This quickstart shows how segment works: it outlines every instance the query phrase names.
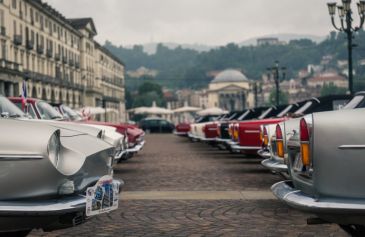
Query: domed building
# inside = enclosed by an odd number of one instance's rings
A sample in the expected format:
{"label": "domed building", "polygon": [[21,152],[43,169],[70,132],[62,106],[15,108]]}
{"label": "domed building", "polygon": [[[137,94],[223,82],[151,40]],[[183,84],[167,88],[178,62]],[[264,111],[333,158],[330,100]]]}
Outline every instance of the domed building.
{"label": "domed building", "polygon": [[207,92],[208,95],[209,107],[218,107],[227,110],[231,111],[236,110],[241,110],[245,109],[249,107],[251,103],[248,101],[250,89],[250,81],[244,74],[237,70],[232,69],[228,69],[223,71],[216,75],[209,85],[209,88]]}

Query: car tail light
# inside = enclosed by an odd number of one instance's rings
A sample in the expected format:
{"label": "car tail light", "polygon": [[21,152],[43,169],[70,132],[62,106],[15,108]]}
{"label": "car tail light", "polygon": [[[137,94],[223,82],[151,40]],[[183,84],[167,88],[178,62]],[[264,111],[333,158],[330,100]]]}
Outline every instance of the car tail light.
{"label": "car tail light", "polygon": [[277,155],[282,158],[284,158],[284,144],[282,131],[280,126],[279,123],[276,127],[276,141]]}
{"label": "car tail light", "polygon": [[310,155],[310,135],[308,125],[305,119],[304,118],[300,120],[300,145],[302,164],[305,166],[309,166],[311,162]]}
{"label": "car tail light", "polygon": [[238,125],[234,126],[233,135],[234,140],[237,141],[239,138],[239,125],[237,126]]}
{"label": "car tail light", "polygon": [[221,135],[221,124],[218,124],[217,127],[217,136],[220,137]]}
{"label": "car tail light", "polygon": [[268,133],[266,127],[263,127],[263,142],[264,146],[268,146]]}

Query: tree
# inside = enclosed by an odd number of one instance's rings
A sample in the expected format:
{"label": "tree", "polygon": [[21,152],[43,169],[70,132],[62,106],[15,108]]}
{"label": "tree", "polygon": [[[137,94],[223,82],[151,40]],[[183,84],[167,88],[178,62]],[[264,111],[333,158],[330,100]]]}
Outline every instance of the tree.
{"label": "tree", "polygon": [[[279,103],[280,105],[287,104],[288,104],[288,94],[282,91],[280,91],[279,96]],[[276,105],[276,91],[275,89],[271,91],[269,98],[269,105],[272,105],[270,106]]]}
{"label": "tree", "polygon": [[340,88],[336,86],[332,83],[328,83],[330,84],[324,84],[321,90],[321,96],[331,95],[342,94],[346,94],[347,90],[348,89],[342,88]]}

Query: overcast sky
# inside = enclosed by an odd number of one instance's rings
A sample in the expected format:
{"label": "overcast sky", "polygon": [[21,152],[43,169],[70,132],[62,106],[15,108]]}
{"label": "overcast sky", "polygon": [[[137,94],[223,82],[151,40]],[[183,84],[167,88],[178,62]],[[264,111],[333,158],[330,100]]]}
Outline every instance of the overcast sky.
{"label": "overcast sky", "polygon": [[97,40],[102,43],[107,39],[118,45],[143,44],[141,43],[158,42],[195,43],[214,45],[223,45],[230,42],[238,42],[251,38],[268,34],[287,33],[307,34],[324,36],[332,29],[325,0],[44,0],[68,17],[93,17],[98,31]]}

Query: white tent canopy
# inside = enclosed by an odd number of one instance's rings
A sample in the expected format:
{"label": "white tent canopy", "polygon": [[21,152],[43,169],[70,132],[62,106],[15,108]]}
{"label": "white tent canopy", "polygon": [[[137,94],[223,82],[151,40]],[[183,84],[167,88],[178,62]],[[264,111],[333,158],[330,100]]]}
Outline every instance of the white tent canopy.
{"label": "white tent canopy", "polygon": [[188,106],[188,104],[189,103],[185,102],[183,107],[176,109],[172,112],[177,113],[181,113],[196,112],[202,110],[201,108]]}
{"label": "white tent canopy", "polygon": [[161,115],[166,115],[174,113],[172,112],[174,111],[165,108],[159,107],[157,106],[155,101],[154,100],[152,107],[141,107],[135,108],[129,111],[136,113],[134,114],[151,114],[156,115],[160,114]]}
{"label": "white tent canopy", "polygon": [[229,112],[224,110],[223,110],[217,107],[211,107],[213,108],[209,108],[198,112],[197,114],[201,116],[210,115],[219,115],[226,114]]}

